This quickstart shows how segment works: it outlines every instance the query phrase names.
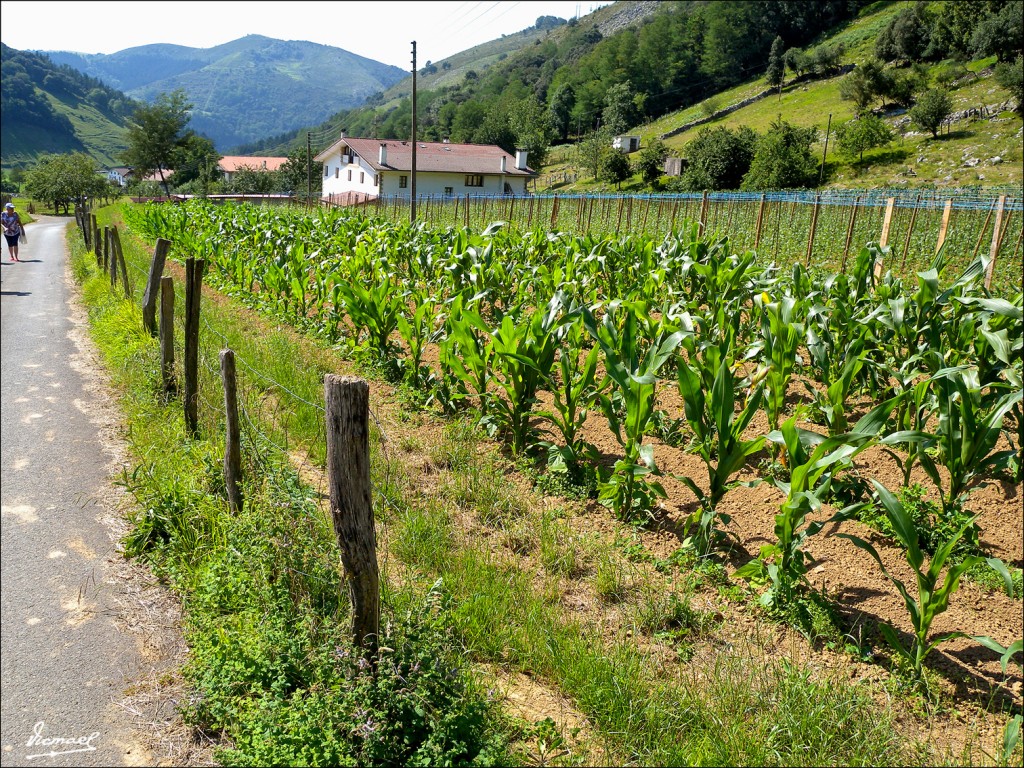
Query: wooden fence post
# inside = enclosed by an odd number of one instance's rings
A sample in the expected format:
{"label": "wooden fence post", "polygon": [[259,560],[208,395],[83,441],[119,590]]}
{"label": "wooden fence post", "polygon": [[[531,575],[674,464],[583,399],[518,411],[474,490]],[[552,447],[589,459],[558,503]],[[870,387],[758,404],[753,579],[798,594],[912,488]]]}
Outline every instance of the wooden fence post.
{"label": "wooden fence post", "polygon": [[90,231],[91,231],[90,239],[93,245],[93,249],[97,259],[97,266],[104,266],[102,259],[102,248],[100,242],[99,226],[95,214],[88,214]]}
{"label": "wooden fence post", "polygon": [[942,249],[947,235],[952,205],[952,200],[948,199],[945,204],[941,221],[939,233],[936,248],[936,255]]}
{"label": "wooden fence post", "polygon": [[116,283],[118,271],[117,259],[114,250],[112,240],[112,227],[104,226],[104,262],[109,273],[111,290],[113,289]]}
{"label": "wooden fence post", "polygon": [[220,352],[220,360],[224,393],[226,426],[224,466],[224,477],[229,506],[232,512],[239,513],[243,506],[243,498],[240,487],[241,479],[241,465],[240,434],[238,416],[235,361],[233,350],[225,349]]}
{"label": "wooden fence post", "polygon": [[922,197],[919,194],[916,198],[910,224],[909,226],[900,269],[901,273],[904,271],[911,241],[911,238],[915,223],[919,205]]}
{"label": "wooden fence post", "polygon": [[198,435],[198,362],[200,303],[204,260],[190,257],[186,261],[184,360],[184,412],[187,431],[194,437]]}
{"label": "wooden fence post", "polygon": [[122,283],[126,298],[132,298],[132,293],[127,271],[126,262],[124,257],[118,230],[116,226],[111,228],[111,243],[114,256],[116,260],[115,269],[119,266],[122,280]]}
{"label": "wooden fence post", "polygon": [[761,236],[766,199],[766,194],[761,194],[757,217],[754,244],[755,251],[759,246]]}
{"label": "wooden fence post", "polygon": [[[888,198],[887,200],[882,229],[879,241],[880,249],[884,249],[888,244],[889,235],[895,202],[895,198]],[[882,273],[884,257],[881,252],[874,266],[874,277],[876,282]]]}
{"label": "wooden fence post", "polygon": [[174,346],[174,329],[173,325],[175,296],[173,285],[173,279],[169,276],[161,277],[160,286],[161,309],[160,314],[159,336],[161,355],[161,367],[163,390],[166,403],[177,389],[174,377],[174,365],[175,361]]}
{"label": "wooden fence post", "polygon": [[811,218],[808,242],[805,257],[805,264],[809,267],[811,258],[819,211],[820,195],[816,194]]}
{"label": "wooden fence post", "polygon": [[707,190],[704,190],[702,194],[702,199],[699,217],[698,236],[703,237],[706,231],[708,208],[709,203]]}
{"label": "wooden fence post", "polygon": [[328,481],[330,485],[330,506],[332,521],[344,568],[352,607],[352,638],[355,645],[362,648],[366,659],[373,664],[378,650],[380,610],[379,577],[370,481],[368,406],[369,385],[359,378],[326,374],[325,391]]}
{"label": "wooden fence post", "polygon": [[1006,195],[1000,195],[997,202],[996,217],[994,227],[993,239],[990,248],[990,258],[986,270],[984,285],[987,291],[991,288],[992,277],[999,247],[1003,235],[1002,226],[1003,215],[1006,199]]}
{"label": "wooden fence post", "polygon": [[160,286],[165,261],[171,245],[169,240],[158,238],[150,267],[145,290],[142,301],[142,316],[144,327],[155,335],[157,331],[155,320],[158,287]]}

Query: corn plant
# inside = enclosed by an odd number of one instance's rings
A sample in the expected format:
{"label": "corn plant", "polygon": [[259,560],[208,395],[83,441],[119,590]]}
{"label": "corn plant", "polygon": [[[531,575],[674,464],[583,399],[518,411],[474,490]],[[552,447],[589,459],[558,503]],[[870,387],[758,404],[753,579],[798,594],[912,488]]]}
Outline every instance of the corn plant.
{"label": "corn plant", "polygon": [[[393,349],[391,334],[397,329],[398,319],[405,310],[404,298],[394,285],[390,275],[382,281],[365,286],[356,278],[339,283],[337,287],[345,309],[356,331],[354,342],[358,350],[368,350],[379,360],[388,359]],[[365,332],[366,338],[361,342],[359,341],[360,331]]]}
{"label": "corn plant", "polygon": [[[599,395],[599,402],[619,443],[624,447],[624,456],[616,462],[612,471],[599,485],[599,500],[611,508],[620,519],[633,520],[651,512],[655,497],[665,498],[664,488],[657,481],[649,482],[647,476],[660,474],[654,460],[652,446],[643,444],[643,439],[653,419],[658,370],[672,357],[683,336],[683,332],[659,333],[646,348],[637,334],[638,315],[647,315],[646,305],[633,303],[612,303],[599,324],[588,307],[583,309],[583,325],[602,349],[606,373],[614,386],[614,394]],[[619,403],[626,414],[623,420],[619,414]],[[621,329],[616,321],[622,316]]]}
{"label": "corn plant", "polygon": [[797,300],[787,295],[776,302],[771,302],[769,296],[764,292],[761,303],[764,309],[760,325],[762,346],[760,370],[753,376],[755,381],[764,379],[765,385],[765,407],[770,427],[778,430],[780,418],[785,408],[786,391],[798,360],[797,347],[803,335],[803,326],[795,321],[799,309]]}
{"label": "corn plant", "polygon": [[436,340],[440,330],[435,327],[437,310],[436,300],[421,291],[417,291],[410,297],[414,303],[414,308],[408,317],[404,313],[397,316],[397,327],[408,350],[408,358],[400,361],[404,379],[415,391],[430,387],[430,370],[422,362],[425,345]]}
{"label": "corn plant", "polygon": [[[1013,449],[995,450],[1005,416],[1022,402],[1024,390],[1000,386],[991,387],[986,391],[978,384],[977,369],[962,367],[941,369],[930,380],[936,398],[938,418],[933,432],[915,431],[897,433],[888,437],[886,443],[920,443],[924,449],[916,451],[915,456],[940,493],[944,514],[963,504],[966,496],[979,480],[993,471],[1010,468],[1017,454]],[[945,488],[939,467],[947,469],[949,480]]]}
{"label": "corn plant", "polygon": [[490,343],[490,328],[477,312],[465,308],[463,297],[459,294],[452,302],[446,324],[447,334],[439,345],[441,375],[436,383],[431,397],[447,411],[458,410],[472,395],[476,396],[481,417],[486,417],[490,398],[488,387],[491,377],[491,361],[493,349]]}
{"label": "corn plant", "polygon": [[826,425],[830,436],[841,434],[848,429],[847,403],[856,378],[863,368],[869,364],[865,348],[865,342],[858,338],[845,352],[845,361],[836,378],[826,384],[824,391],[818,390],[806,382],[802,382],[813,398],[811,409]]}
{"label": "corn plant", "polygon": [[847,519],[864,507],[864,503],[859,502],[845,508],[826,520],[805,524],[809,513],[818,510],[829,494],[833,477],[837,472],[850,466],[854,457],[873,443],[876,436],[885,426],[887,418],[900,396],[879,405],[859,420],[852,431],[846,434],[825,438],[817,433],[796,428],[796,416],[787,419],[780,429],[769,433],[767,440],[784,446],[791,469],[789,482],[776,479],[773,483],[787,495],[775,520],[776,542],[762,547],[758,558],[737,570],[737,576],[769,584],[759,600],[767,609],[778,612],[792,607],[799,590],[807,585],[804,545],[807,539],[831,523]]}
{"label": "corn plant", "polygon": [[1008,594],[1013,594],[1012,578],[1000,559],[969,556],[949,565],[943,573],[951,552],[974,519],[969,520],[945,542],[938,547],[925,568],[923,554],[918,545],[918,536],[911,517],[897,498],[882,483],[872,480],[880,501],[891,524],[895,535],[903,546],[906,559],[913,570],[917,583],[917,597],[912,596],[904,583],[889,573],[877,552],[871,544],[851,534],[840,533],[835,535],[849,540],[872,556],[903,597],[913,630],[913,636],[909,645],[905,644],[892,626],[883,623],[880,628],[886,640],[892,648],[909,666],[915,680],[924,683],[924,660],[931,651],[940,644],[954,638],[968,636],[959,630],[931,637],[931,626],[935,618],[947,609],[951,598],[958,588],[961,578],[966,571],[981,563],[986,563],[1002,577]]}
{"label": "corn plant", "polygon": [[505,314],[499,327],[492,331],[490,344],[493,352],[491,359],[492,379],[503,391],[504,397],[492,398],[487,416],[480,422],[492,434],[504,434],[510,439],[512,452],[518,455],[532,445],[535,429],[531,423],[531,414],[538,389],[548,384],[553,370],[557,346],[556,328],[561,320],[565,299],[564,294],[556,293],[544,309],[535,310],[526,321],[517,322],[511,314]]}
{"label": "corn plant", "polygon": [[729,350],[724,343],[714,357],[718,362],[709,398],[705,395],[699,363],[678,357],[677,364],[679,390],[683,400],[685,417],[696,437],[696,452],[703,461],[707,470],[709,488],[707,493],[690,478],[685,476],[677,478],[695,493],[701,505],[689,522],[694,532],[689,543],[700,555],[706,555],[719,538],[715,526],[716,520],[728,524],[730,517],[717,511],[717,506],[728,490],[734,486],[733,475],[741,469],[748,457],[758,452],[766,441],[764,436],[744,441],[742,434],[759,408],[763,394],[763,385],[749,391],[738,415],[735,408],[740,381],[735,374]]}
{"label": "corn plant", "polygon": [[549,442],[541,444],[548,451],[547,466],[550,471],[563,473],[572,478],[576,478],[585,462],[597,462],[597,449],[583,438],[582,431],[590,409],[596,402],[601,393],[602,385],[597,379],[597,365],[601,347],[594,346],[585,355],[581,354],[584,329],[582,323],[575,322],[564,325],[559,358],[559,380],[557,386],[552,387],[554,406],[552,410],[538,411],[538,416],[551,423],[561,436],[561,445]]}

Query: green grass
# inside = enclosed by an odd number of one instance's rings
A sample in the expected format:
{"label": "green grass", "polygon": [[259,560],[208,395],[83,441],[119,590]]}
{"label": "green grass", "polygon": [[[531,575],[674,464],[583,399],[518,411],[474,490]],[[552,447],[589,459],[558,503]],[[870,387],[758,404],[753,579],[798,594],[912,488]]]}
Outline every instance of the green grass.
{"label": "green grass", "polygon": [[[151,562],[157,574],[182,594],[193,658],[186,672],[193,689],[189,721],[225,735],[225,764],[411,762],[396,732],[379,730],[382,723],[407,725],[410,733],[425,733],[415,759],[431,763],[454,761],[460,743],[483,763],[519,760],[509,745],[524,734],[493,708],[466,660],[529,674],[568,698],[593,727],[595,744],[578,759],[609,764],[889,765],[920,761],[895,725],[895,709],[878,710],[871,687],[783,661],[768,644],[705,640],[717,631],[717,619],[690,597],[705,575],[672,589],[621,556],[617,548],[592,542],[569,513],[544,513],[538,498],[520,488],[489,442],[465,422],[448,422],[439,445],[426,447],[442,493],[425,495],[410,481],[399,453],[384,450],[375,428],[371,436],[371,467],[377,515],[390,545],[385,563],[384,602],[397,672],[372,685],[352,667],[344,639],[348,611],[332,532],[312,492],[290,468],[283,451],[309,453],[315,466],[323,464],[322,375],[343,365],[332,352],[281,327],[262,334],[235,300],[203,301],[199,440],[187,438],[178,405],[159,405],[156,343],[141,330],[137,307],[114,296],[77,238],[71,237],[75,273],[81,281],[94,333],[120,394],[137,468],[122,479],[140,502],[134,516],[133,550]],[[226,345],[237,352],[247,426],[243,433],[246,509],[237,517],[228,511],[218,474],[223,445],[217,352]],[[597,596],[630,618],[619,626],[601,626],[563,606],[560,581]],[[123,235],[136,297],[140,294],[150,247]],[[699,664],[665,664],[647,643],[670,643],[682,659],[704,653]],[[399,685],[417,662],[429,672],[413,686]],[[465,512],[481,530],[472,536],[455,524]],[[671,558],[658,562],[669,575],[684,565]],[[430,723],[409,702],[429,703]],[[725,574],[713,578],[712,590],[729,588]],[[642,644],[624,630],[632,627],[649,641]]]}

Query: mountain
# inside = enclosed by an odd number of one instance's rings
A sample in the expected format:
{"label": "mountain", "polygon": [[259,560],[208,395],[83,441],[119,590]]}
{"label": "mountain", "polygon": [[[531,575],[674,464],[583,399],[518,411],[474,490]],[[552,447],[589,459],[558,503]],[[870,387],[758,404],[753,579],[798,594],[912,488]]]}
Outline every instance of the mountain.
{"label": "mountain", "polygon": [[190,128],[210,138],[222,153],[242,144],[319,122],[339,110],[357,107],[372,95],[384,91],[407,75],[404,70],[356,55],[342,49],[304,41],[283,41],[257,35],[250,35],[207,49],[165,44],[142,45],[110,54],[88,54],[58,51],[45,52],[58,65],[65,65],[123,91],[131,98],[150,103],[158,94],[182,88],[194,106]]}
{"label": "mountain", "polygon": [[128,146],[125,137],[128,117],[138,104],[123,93],[70,67],[57,65],[44,54],[16,50],[0,43],[0,106],[3,116],[0,128],[3,167],[28,166],[43,153],[85,152],[102,165],[119,166],[118,154]]}

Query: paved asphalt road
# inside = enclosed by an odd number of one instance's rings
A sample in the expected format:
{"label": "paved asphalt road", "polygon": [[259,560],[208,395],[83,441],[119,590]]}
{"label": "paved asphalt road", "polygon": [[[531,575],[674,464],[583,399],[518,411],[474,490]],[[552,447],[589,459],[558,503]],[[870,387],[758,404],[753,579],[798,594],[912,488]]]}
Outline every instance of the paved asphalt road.
{"label": "paved asphalt road", "polygon": [[[84,357],[73,337],[77,333],[69,303],[71,288],[66,277],[65,218],[42,217],[26,228],[30,242],[19,249],[23,263],[11,263],[5,243],[0,261],[0,350],[0,494],[2,533],[0,597],[0,695],[1,765],[113,766],[151,764],[119,701],[144,664],[135,640],[115,627],[120,584],[112,575],[117,558],[102,498],[109,496],[112,455],[103,446],[94,413],[100,404],[76,362]],[[73,744],[48,739],[79,740]]]}

